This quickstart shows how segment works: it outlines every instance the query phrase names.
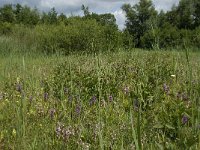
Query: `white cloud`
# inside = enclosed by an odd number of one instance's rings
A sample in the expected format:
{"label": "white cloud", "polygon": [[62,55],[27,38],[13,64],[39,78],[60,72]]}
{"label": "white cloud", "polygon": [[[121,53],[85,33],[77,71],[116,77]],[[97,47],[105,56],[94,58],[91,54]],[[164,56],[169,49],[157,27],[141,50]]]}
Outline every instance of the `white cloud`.
{"label": "white cloud", "polygon": [[116,19],[119,29],[123,29],[124,28],[124,24],[126,19],[124,12],[122,10],[118,10],[113,13],[115,15]]}

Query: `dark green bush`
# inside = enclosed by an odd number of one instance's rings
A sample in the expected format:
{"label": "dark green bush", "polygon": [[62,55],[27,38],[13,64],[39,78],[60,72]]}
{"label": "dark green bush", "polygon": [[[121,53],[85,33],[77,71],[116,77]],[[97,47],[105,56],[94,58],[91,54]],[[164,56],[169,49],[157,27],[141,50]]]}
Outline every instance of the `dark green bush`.
{"label": "dark green bush", "polygon": [[39,35],[38,38],[39,48],[40,48],[46,53],[62,53],[67,54],[73,52],[95,52],[108,50],[112,50],[116,49],[122,45],[120,34],[117,29],[114,29],[109,26],[104,26],[100,25],[94,20],[73,20],[66,25],[61,23],[60,25],[52,26],[43,25],[39,26],[36,27],[36,33],[37,31]]}
{"label": "dark green bush", "polygon": [[192,40],[191,38],[192,42],[192,45],[197,48],[200,48],[200,27],[197,28],[193,31],[191,32],[192,36]]}
{"label": "dark green bush", "polygon": [[12,33],[12,24],[7,22],[2,22],[4,23],[0,23],[0,34],[2,34],[6,35]]}

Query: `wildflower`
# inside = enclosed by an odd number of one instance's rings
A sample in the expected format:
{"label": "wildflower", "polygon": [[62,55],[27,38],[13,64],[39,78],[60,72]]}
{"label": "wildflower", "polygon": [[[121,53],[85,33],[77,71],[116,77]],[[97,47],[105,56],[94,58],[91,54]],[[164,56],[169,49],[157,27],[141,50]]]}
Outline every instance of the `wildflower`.
{"label": "wildflower", "polygon": [[171,75],[171,77],[175,78],[177,76],[175,75]]}
{"label": "wildflower", "polygon": [[62,131],[63,135],[63,138],[64,140],[68,140],[72,133],[71,134],[70,130],[66,129]]}
{"label": "wildflower", "polygon": [[129,87],[126,86],[124,89],[124,93],[127,94],[129,93]]}
{"label": "wildflower", "polygon": [[164,84],[163,87],[164,92],[167,94],[169,94],[170,90],[169,86],[166,84]]}
{"label": "wildflower", "polygon": [[44,94],[44,99],[45,101],[48,100],[49,95],[46,91]]}
{"label": "wildflower", "polygon": [[139,106],[139,102],[138,99],[135,99],[134,102],[134,109],[137,110],[138,110]]}
{"label": "wildflower", "polygon": [[56,129],[56,133],[57,137],[59,137],[61,133],[61,127],[59,125]]}
{"label": "wildflower", "polygon": [[96,96],[93,96],[90,100],[90,105],[91,105],[95,104],[96,100]]}
{"label": "wildflower", "polygon": [[19,83],[17,83],[16,86],[16,91],[20,92],[21,94],[22,92],[22,85]]}
{"label": "wildflower", "polygon": [[49,111],[50,117],[53,118],[56,112],[57,111],[53,108],[52,107]]}
{"label": "wildflower", "polygon": [[182,123],[185,124],[188,122],[189,119],[185,114],[182,118]]}
{"label": "wildflower", "polygon": [[32,102],[33,98],[33,96],[30,96],[29,101]]}
{"label": "wildflower", "polygon": [[81,106],[79,105],[77,106],[76,107],[76,113],[78,116],[81,112]]}
{"label": "wildflower", "polygon": [[181,92],[178,92],[176,97],[178,98],[176,99],[181,99],[182,95]]}
{"label": "wildflower", "polygon": [[188,97],[186,93],[182,93],[182,100],[187,101],[188,99]]}
{"label": "wildflower", "polygon": [[55,131],[56,131],[56,136],[59,137],[61,136],[63,128],[64,128],[64,125],[59,122],[56,124],[58,124]]}
{"label": "wildflower", "polygon": [[188,97],[186,93],[184,92],[185,93],[178,92],[177,95],[177,99],[180,99],[186,101],[188,100]]}
{"label": "wildflower", "polygon": [[109,101],[112,102],[113,100],[113,98],[111,94],[109,97]]}
{"label": "wildflower", "polygon": [[16,130],[14,128],[12,132],[13,137],[16,137]]}

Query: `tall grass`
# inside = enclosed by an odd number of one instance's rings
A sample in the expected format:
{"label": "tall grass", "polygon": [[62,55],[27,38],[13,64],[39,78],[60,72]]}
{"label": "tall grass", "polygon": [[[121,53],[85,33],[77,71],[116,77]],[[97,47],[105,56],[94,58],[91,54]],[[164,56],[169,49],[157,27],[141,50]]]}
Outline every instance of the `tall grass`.
{"label": "tall grass", "polygon": [[[0,149],[139,149],[199,149],[199,128],[200,122],[199,118],[200,114],[199,107],[200,88],[199,65],[200,64],[199,53],[190,53],[171,51],[151,51],[133,50],[128,52],[120,51],[115,53],[91,55],[80,55],[78,54],[66,56],[46,56],[37,54],[33,57],[26,55],[10,54],[0,59],[0,124]],[[4,36],[5,40],[11,40]]]}

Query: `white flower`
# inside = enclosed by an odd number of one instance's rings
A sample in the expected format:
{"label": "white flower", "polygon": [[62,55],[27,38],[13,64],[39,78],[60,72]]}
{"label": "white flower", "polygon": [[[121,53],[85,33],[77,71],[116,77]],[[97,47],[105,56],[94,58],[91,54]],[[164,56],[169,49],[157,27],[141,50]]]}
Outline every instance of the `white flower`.
{"label": "white flower", "polygon": [[175,75],[171,75],[171,77],[175,78],[177,76]]}

